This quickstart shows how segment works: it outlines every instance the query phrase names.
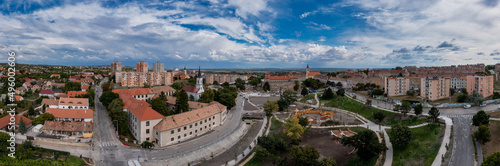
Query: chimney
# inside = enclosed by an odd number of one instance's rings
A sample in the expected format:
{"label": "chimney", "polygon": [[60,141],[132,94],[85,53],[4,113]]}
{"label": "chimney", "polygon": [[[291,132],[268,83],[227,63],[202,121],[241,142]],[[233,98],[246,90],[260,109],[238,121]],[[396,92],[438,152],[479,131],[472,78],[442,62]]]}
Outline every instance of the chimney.
{"label": "chimney", "polygon": [[140,101],[141,105],[141,107],[143,103],[141,102]]}

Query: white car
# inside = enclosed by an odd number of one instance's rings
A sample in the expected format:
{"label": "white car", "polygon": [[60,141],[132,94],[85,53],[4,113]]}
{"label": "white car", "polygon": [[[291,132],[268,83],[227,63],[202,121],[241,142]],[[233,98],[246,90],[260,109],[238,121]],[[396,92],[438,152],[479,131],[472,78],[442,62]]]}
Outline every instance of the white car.
{"label": "white car", "polygon": [[464,109],[471,108],[471,105],[464,105]]}
{"label": "white car", "polygon": [[481,104],[480,107],[485,107],[487,105],[485,104]]}

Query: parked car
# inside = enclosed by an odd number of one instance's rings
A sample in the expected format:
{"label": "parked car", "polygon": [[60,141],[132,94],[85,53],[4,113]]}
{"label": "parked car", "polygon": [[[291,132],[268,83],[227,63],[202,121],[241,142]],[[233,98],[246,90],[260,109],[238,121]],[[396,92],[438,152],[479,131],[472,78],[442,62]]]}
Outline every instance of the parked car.
{"label": "parked car", "polygon": [[485,107],[487,105],[485,104],[481,104],[480,107]]}
{"label": "parked car", "polygon": [[464,105],[464,107],[465,109],[470,108],[471,108],[471,105]]}

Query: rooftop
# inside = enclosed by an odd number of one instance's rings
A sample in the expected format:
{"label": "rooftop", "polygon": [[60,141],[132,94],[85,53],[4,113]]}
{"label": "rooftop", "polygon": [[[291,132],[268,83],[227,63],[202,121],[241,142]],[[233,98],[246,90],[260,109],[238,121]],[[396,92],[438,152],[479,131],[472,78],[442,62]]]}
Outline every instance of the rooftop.
{"label": "rooftop", "polygon": [[217,102],[211,102],[210,105],[202,108],[182,113],[169,116],[166,117],[161,120],[154,128],[159,131],[164,131],[186,125],[196,121],[204,119],[226,110],[226,106],[223,105]]}
{"label": "rooftop", "polygon": [[90,109],[65,109],[51,108],[47,108],[45,113],[49,113],[53,115],[57,118],[93,118],[93,111]]}

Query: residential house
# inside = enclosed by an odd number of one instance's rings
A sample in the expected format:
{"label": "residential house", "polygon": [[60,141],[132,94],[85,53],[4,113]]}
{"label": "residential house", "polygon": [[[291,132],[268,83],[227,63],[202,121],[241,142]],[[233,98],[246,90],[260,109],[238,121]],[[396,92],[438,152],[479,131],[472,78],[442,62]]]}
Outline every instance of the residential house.
{"label": "residential house", "polygon": [[[15,121],[15,125],[16,131],[19,127],[20,119],[23,118],[23,121],[26,127],[26,128],[30,128],[32,125],[32,120],[26,117],[19,115],[15,115],[14,117]],[[9,128],[10,125],[9,124],[11,121],[11,116],[7,115],[9,116],[5,116],[1,118],[0,119],[0,130],[6,131],[10,131]]]}
{"label": "residential house", "polygon": [[50,98],[54,98],[54,94],[52,90],[41,90],[39,93],[40,98],[42,96],[46,96]]}
{"label": "residential house", "polygon": [[91,122],[74,122],[54,121],[45,121],[43,131],[43,133],[51,135],[65,135],[72,136],[83,137],[87,138],[92,137],[93,131],[93,123]]}
{"label": "residential house", "polygon": [[73,97],[73,98],[80,95],[84,95],[88,93],[85,91],[68,91],[67,94],[68,97]]}
{"label": "residential house", "polygon": [[93,111],[90,109],[69,109],[51,108],[47,108],[45,113],[49,113],[53,115],[55,117],[55,121],[74,122],[92,122],[93,120]]}
{"label": "residential house", "polygon": [[55,99],[51,99],[46,98],[42,99],[42,100],[41,104],[46,106],[46,108],[58,108],[59,102],[59,100],[54,98]]}
{"label": "residential house", "polygon": [[58,108],[67,109],[89,109],[89,102],[88,98],[61,98],[59,99]]}

